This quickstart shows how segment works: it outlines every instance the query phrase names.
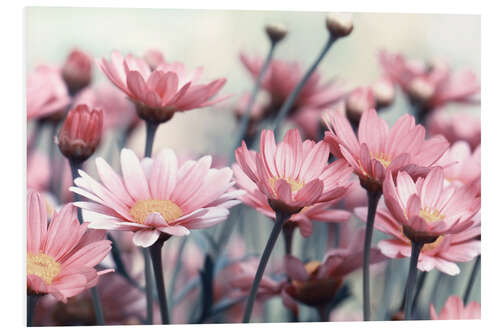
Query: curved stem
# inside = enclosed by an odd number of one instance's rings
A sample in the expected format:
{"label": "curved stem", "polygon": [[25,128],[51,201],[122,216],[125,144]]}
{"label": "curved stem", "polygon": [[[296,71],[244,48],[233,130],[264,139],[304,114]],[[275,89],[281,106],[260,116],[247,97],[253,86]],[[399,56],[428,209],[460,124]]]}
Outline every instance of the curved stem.
{"label": "curved stem", "polygon": [[465,305],[468,303],[470,296],[476,277],[478,273],[481,261],[481,255],[479,255],[476,259],[470,276],[468,281],[463,300]]}
{"label": "curved stem", "polygon": [[27,298],[27,325],[28,327],[32,327],[35,310],[36,304],[40,296],[35,294],[36,295],[28,295]]}
{"label": "curved stem", "polygon": [[382,193],[379,191],[373,192],[367,191],[368,199],[368,211],[366,223],[365,238],[364,242],[363,263],[363,317],[364,321],[369,321],[371,309],[370,308],[370,275],[369,271],[370,261],[370,256],[371,244],[373,233],[375,216],[378,203]]}
{"label": "curved stem", "polygon": [[307,82],[310,77],[316,69],[319,64],[320,63],[336,40],[331,33],[326,43],[320,53],[318,57],[313,64],[302,78],[298,85],[294,89],[284,102],[280,109],[272,127],[276,136],[280,126],[283,121],[292,107],[296,99]]}
{"label": "curved stem", "polygon": [[166,239],[159,238],[153,245],[149,247],[154,273],[157,290],[158,299],[160,307],[161,316],[162,324],[169,324],[169,319],[167,301],[164,283],[162,263],[161,252],[162,247]]}
{"label": "curved stem", "polygon": [[407,284],[406,284],[405,307],[404,305],[405,320],[411,320],[411,316],[412,310],[411,306],[413,302],[413,297],[415,288],[416,280],[417,269],[418,259],[420,252],[424,244],[420,242],[411,241],[412,245],[411,256]]}
{"label": "curved stem", "polygon": [[257,294],[257,292],[267,264],[275,244],[278,238],[284,223],[291,215],[286,214],[276,211],[276,220],[259,263],[258,267],[251,289],[247,302],[245,310],[243,319],[243,323],[248,323],[250,319],[253,307]]}
{"label": "curved stem", "polygon": [[156,123],[146,121],[146,134],[145,153],[145,157],[151,157],[153,145],[154,140],[156,132],[158,128],[158,124]]}
{"label": "curved stem", "polygon": [[145,278],[146,300],[147,302],[146,307],[147,313],[146,324],[151,325],[153,322],[153,283],[154,285],[153,277],[151,269],[151,259],[148,251],[146,248],[142,248],[142,251],[144,260]]}

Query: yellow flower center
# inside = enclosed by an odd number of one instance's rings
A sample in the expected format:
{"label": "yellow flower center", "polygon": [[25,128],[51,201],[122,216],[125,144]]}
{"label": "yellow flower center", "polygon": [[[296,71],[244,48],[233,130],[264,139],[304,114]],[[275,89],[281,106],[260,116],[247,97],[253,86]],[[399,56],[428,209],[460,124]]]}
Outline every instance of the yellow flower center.
{"label": "yellow flower center", "polygon": [[295,192],[301,189],[305,184],[306,183],[297,179],[286,178],[282,178],[274,177],[275,178],[270,178],[270,184],[273,189],[275,188],[275,185],[278,180],[281,179],[285,180],[291,187],[291,191],[294,192]]}
{"label": "yellow flower center", "polygon": [[425,208],[420,210],[419,215],[422,218],[428,223],[431,223],[442,220],[445,216],[441,214],[440,214],[439,210],[431,208]]}
{"label": "yellow flower center", "polygon": [[133,217],[135,222],[142,224],[145,224],[146,219],[149,214],[156,212],[160,214],[167,223],[175,220],[182,216],[182,211],[178,205],[173,202],[169,200],[154,200],[145,200],[139,201],[130,209],[130,213]]}
{"label": "yellow flower center", "polygon": [[44,280],[45,284],[51,284],[53,280],[60,272],[60,264],[54,260],[51,256],[41,253],[35,255],[28,252],[27,257],[27,273],[28,275],[32,274],[37,276]]}
{"label": "yellow flower center", "polygon": [[391,163],[392,162],[390,157],[387,155],[383,153],[378,153],[380,154],[373,155],[371,156],[372,158],[377,160],[378,161],[387,169],[388,167]]}

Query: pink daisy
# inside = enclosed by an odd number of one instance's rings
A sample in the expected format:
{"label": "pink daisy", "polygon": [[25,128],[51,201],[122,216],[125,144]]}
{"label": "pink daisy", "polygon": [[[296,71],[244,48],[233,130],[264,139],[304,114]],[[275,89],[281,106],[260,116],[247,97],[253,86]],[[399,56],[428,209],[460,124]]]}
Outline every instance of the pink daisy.
{"label": "pink daisy", "polygon": [[112,83],[124,92],[130,99],[136,103],[138,113],[141,118],[159,123],[169,120],[175,112],[210,106],[225,98],[212,99],[227,81],[224,77],[205,84],[198,83],[203,71],[201,67],[189,73],[182,63],[162,64],[152,71],[146,62],[142,59],[128,55],[125,59],[119,52],[114,51],[111,56],[111,62],[104,58],[97,61],[99,67]]}
{"label": "pink daisy", "polygon": [[468,143],[463,141],[458,141],[451,146],[451,147],[436,164],[444,168],[444,175],[446,180],[451,183],[458,186],[466,185],[476,180],[481,177],[481,144],[472,152]]}
{"label": "pink daisy", "polygon": [[435,135],[439,134],[442,135],[451,143],[462,140],[468,142],[472,149],[475,149],[481,142],[481,122],[480,117],[468,113],[462,112],[451,114],[439,111],[432,114],[429,118],[427,123],[430,135]]}
{"label": "pink daisy", "polygon": [[[291,129],[286,134],[282,143],[276,144],[273,131],[264,129],[261,133],[260,146],[260,153],[248,150],[245,141],[235,152],[237,163],[248,179],[243,178],[239,171],[239,179],[244,181],[241,187],[251,188],[253,197],[258,196],[255,186],[261,193],[259,203],[265,196],[273,209],[292,214],[298,213],[304,208],[320,203],[325,203],[338,199],[345,194],[350,185],[348,179],[352,171],[345,161],[337,161],[328,165],[328,145],[324,142],[315,143],[309,140],[303,142],[297,129]],[[248,182],[254,182],[253,186]]]}
{"label": "pink daisy", "polygon": [[374,109],[370,109],[362,114],[357,137],[347,119],[340,112],[331,112],[325,115],[324,119],[329,131],[325,133],[325,140],[330,146],[330,150],[334,156],[345,159],[359,177],[362,186],[371,191],[379,191],[388,171],[395,172],[399,170],[406,170],[414,175],[420,173],[425,173],[445,152],[450,144],[441,136],[435,136],[425,141],[425,129],[420,125],[415,125],[415,119],[407,114],[399,118],[390,130],[386,121],[379,117]]}
{"label": "pink daisy", "polygon": [[481,306],[479,303],[472,301],[465,307],[462,300],[459,296],[454,295],[449,297],[439,315],[436,312],[435,308],[433,304],[430,305],[430,316],[432,320],[462,320],[481,319]]}
{"label": "pink daisy", "polygon": [[71,187],[70,190],[93,201],[74,203],[78,207],[104,215],[102,219],[94,219],[89,227],[98,229],[134,231],[133,242],[138,246],[149,247],[158,239],[161,233],[179,236],[184,236],[190,233],[189,229],[198,229],[210,227],[225,220],[229,214],[229,208],[239,203],[236,199],[243,192],[230,190],[233,183],[231,179],[233,174],[230,168],[216,169],[210,168],[212,161],[211,156],[205,156],[196,161],[190,160],[180,164],[173,150],[165,149],[159,152],[155,158],[145,158],[141,161],[130,149],[123,149],[121,153],[121,162],[122,176],[120,176],[101,158],[96,158],[96,166],[101,182],[95,180],[82,170],[78,170],[81,176],[75,180],[76,187]]}
{"label": "pink daisy", "polygon": [[106,232],[87,230],[87,223],[79,224],[76,213],[76,208],[69,204],[65,205],[60,212],[56,212],[48,225],[46,206],[39,193],[28,189],[27,208],[27,283],[28,293],[39,294],[50,294],[60,301],[66,302],[68,297],[75,296],[83,291],[96,285],[98,276],[113,270],[98,271],[93,267],[101,262],[111,250],[111,242],[105,239]]}

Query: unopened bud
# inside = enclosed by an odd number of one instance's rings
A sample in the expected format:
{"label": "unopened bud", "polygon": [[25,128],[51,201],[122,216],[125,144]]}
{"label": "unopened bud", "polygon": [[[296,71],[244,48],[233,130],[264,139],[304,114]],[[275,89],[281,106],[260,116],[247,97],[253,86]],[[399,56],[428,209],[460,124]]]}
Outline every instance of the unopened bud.
{"label": "unopened bud", "polygon": [[63,124],[56,141],[63,155],[72,160],[81,163],[90,157],[96,149],[100,141],[102,135],[103,121],[103,112],[99,109],[90,110],[86,104],[80,104],[74,109],[70,110]]}
{"label": "unopened bud", "polygon": [[371,88],[367,87],[360,87],[352,91],[347,98],[346,105],[346,115],[351,122],[358,124],[363,113],[363,112],[367,111],[372,108],[375,108],[375,101],[374,94]]}
{"label": "unopened bud", "polygon": [[435,90],[433,85],[429,82],[423,78],[417,77],[411,81],[408,87],[408,92],[411,97],[416,101],[424,104],[429,101],[429,100],[433,95]]}
{"label": "unopened bud", "polygon": [[92,60],[90,56],[83,52],[77,49],[76,49],[71,52],[67,58],[65,63],[62,69],[62,76],[67,86],[70,95],[74,96],[78,92],[90,84],[92,77]]}
{"label": "unopened bud", "polygon": [[338,38],[347,36],[351,33],[353,29],[353,25],[352,14],[346,13],[328,13],[326,20],[326,25],[329,31],[334,37]]}
{"label": "unopened bud", "polygon": [[395,98],[395,89],[394,85],[391,80],[384,78],[379,80],[372,85],[372,88],[376,104],[377,109],[386,107],[390,106],[393,102]]}
{"label": "unopened bud", "polygon": [[286,27],[285,26],[281,24],[273,23],[274,24],[270,24],[266,25],[265,30],[268,36],[273,43],[276,43],[286,37],[288,31]]}

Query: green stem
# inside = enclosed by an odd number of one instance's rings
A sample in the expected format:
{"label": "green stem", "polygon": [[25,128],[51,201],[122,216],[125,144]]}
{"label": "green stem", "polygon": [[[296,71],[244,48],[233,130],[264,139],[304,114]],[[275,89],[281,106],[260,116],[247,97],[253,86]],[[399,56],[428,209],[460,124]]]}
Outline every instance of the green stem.
{"label": "green stem", "polygon": [[35,294],[36,295],[28,295],[27,298],[27,324],[28,328],[33,326],[33,320],[35,312],[35,308],[40,296]]}
{"label": "green stem", "polygon": [[145,157],[151,157],[152,153],[153,144],[155,136],[156,133],[158,128],[158,124],[152,122],[146,121],[146,134],[145,153]]}
{"label": "green stem", "polygon": [[169,293],[168,300],[171,301],[173,300],[174,293],[176,281],[181,269],[182,263],[182,255],[188,239],[189,238],[185,237],[182,240],[180,245],[178,249],[176,262],[173,275],[171,280]]}
{"label": "green stem", "polygon": [[91,292],[93,305],[95,313],[97,326],[98,325],[104,325],[104,321],[103,312],[98,293],[97,286],[95,286],[90,290]]}
{"label": "green stem", "polygon": [[243,319],[243,323],[249,323],[253,308],[254,303],[257,295],[258,288],[262,279],[266,266],[276,242],[280,234],[282,227],[284,223],[291,215],[286,214],[276,211],[276,220],[259,263],[258,267],[251,289],[247,302],[245,310]]}
{"label": "green stem", "polygon": [[418,300],[424,284],[426,280],[427,274],[429,273],[424,271],[419,274],[418,273],[418,277],[416,289],[413,301],[411,307],[413,310],[414,311],[418,310],[417,304],[418,306]]}
{"label": "green stem", "polygon": [[318,57],[313,64],[302,78],[298,85],[294,89],[290,95],[287,98],[281,107],[275,120],[273,125],[273,129],[276,136],[280,126],[286,117],[288,113],[292,107],[296,99],[307,82],[320,63],[336,40],[336,39],[331,33],[326,43],[320,53]]}
{"label": "green stem", "polygon": [[144,258],[145,280],[146,297],[147,305],[146,303],[147,310],[146,308],[147,313],[146,324],[151,325],[153,322],[153,286],[154,282],[151,267],[151,259],[148,251],[146,248],[142,248],[142,253]]}
{"label": "green stem", "polygon": [[475,280],[478,273],[481,261],[481,255],[479,255],[476,259],[470,276],[468,281],[463,300],[465,305],[468,303]]}
{"label": "green stem", "polygon": [[405,307],[404,305],[405,320],[411,320],[411,316],[412,310],[411,306],[413,302],[413,297],[416,283],[416,279],[418,259],[421,250],[424,244],[420,242],[411,241],[412,245],[411,256],[407,284],[406,284]]}
{"label": "green stem", "polygon": [[166,295],[163,274],[162,262],[161,253],[162,247],[166,239],[160,237],[153,245],[149,247],[154,273],[157,290],[157,292],[160,308],[162,324],[169,324],[169,320],[167,300]]}
{"label": "green stem", "polygon": [[363,262],[363,317],[364,321],[369,321],[371,309],[370,308],[370,272],[369,274],[370,261],[371,245],[373,233],[375,216],[378,203],[382,193],[379,191],[373,192],[367,191],[368,199],[368,211],[366,225],[364,245]]}
{"label": "green stem", "polygon": [[316,308],[321,322],[329,322],[329,313],[327,305],[321,305]]}

